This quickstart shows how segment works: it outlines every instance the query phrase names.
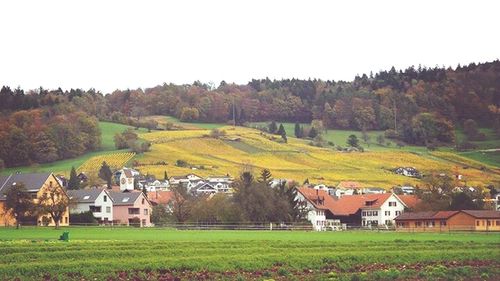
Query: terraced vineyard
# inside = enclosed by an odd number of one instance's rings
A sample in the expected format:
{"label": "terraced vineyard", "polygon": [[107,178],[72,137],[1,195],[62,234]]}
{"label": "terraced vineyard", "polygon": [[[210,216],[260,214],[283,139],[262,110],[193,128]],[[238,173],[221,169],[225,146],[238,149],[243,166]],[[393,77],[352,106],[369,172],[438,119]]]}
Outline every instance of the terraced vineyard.
{"label": "terraced vineyard", "polygon": [[[165,170],[170,175],[180,175],[194,172],[202,176],[217,174],[225,174],[238,175],[243,167],[253,167],[257,173],[262,168],[269,168],[275,178],[293,179],[300,182],[308,179],[312,182],[318,182],[335,185],[340,181],[355,180],[370,186],[391,187],[397,184],[419,184],[418,180],[394,174],[391,169],[402,166],[414,167],[425,173],[461,173],[468,184],[485,186],[490,183],[500,183],[500,169],[448,152],[424,153],[400,150],[371,151],[360,153],[344,153],[336,151],[333,147],[320,148],[309,145],[307,141],[290,137],[287,144],[280,142],[280,137],[264,133],[253,129],[238,127],[223,127],[227,135],[217,139],[209,137],[210,130],[160,131],[142,134],[139,136],[153,143],[151,151],[135,158],[141,164],[137,168],[143,173],[147,173],[162,177]],[[189,164],[181,168],[175,164],[180,159]]]}
{"label": "terraced vineyard", "polygon": [[497,280],[500,276],[500,241],[496,234],[421,234],[356,232],[334,233],[246,231],[180,231],[161,229],[96,229],[70,228],[70,236],[76,239],[69,242],[61,242],[43,239],[57,235],[54,229],[0,230],[2,239],[29,238],[0,242],[0,280],[12,280],[19,278],[26,280],[239,280],[352,280],[356,280],[459,279],[481,278],[485,280]]}
{"label": "terraced vineyard", "polygon": [[124,166],[129,161],[134,157],[135,153],[129,152],[125,152],[121,153],[115,153],[105,154],[97,156],[92,157],[83,163],[77,170],[78,172],[93,173],[98,172],[101,167],[103,162],[106,162],[112,169],[118,169]]}

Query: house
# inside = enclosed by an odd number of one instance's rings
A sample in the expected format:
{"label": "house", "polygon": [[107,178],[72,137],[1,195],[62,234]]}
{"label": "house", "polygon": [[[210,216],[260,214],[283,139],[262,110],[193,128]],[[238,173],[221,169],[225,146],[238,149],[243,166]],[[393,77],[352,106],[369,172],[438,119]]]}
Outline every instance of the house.
{"label": "house", "polygon": [[325,192],[329,192],[330,188],[324,184],[318,184],[314,186],[313,189],[317,189],[327,191]]}
{"label": "house", "polygon": [[152,192],[148,192],[147,196],[153,207],[159,205],[165,207],[168,212],[172,212],[173,208],[174,198],[174,192],[172,191],[156,191]]}
{"label": "house", "polygon": [[217,193],[231,193],[233,192],[233,188],[231,186],[235,180],[228,175],[226,176],[210,176],[206,178],[206,182],[207,182],[214,187],[217,191]]}
{"label": "house", "polygon": [[285,179],[273,179],[269,182],[269,186],[273,188],[278,187],[287,182],[287,180]]}
{"label": "house", "polygon": [[147,178],[149,179],[140,180],[138,183],[138,187],[142,190],[144,188],[145,188],[147,192],[162,191],[168,191],[169,185],[170,187],[168,180],[165,180],[161,181],[153,178],[151,179]]}
{"label": "house", "polygon": [[67,188],[69,180],[63,175],[59,174],[57,175],[56,176],[56,177],[58,180],[60,184],[63,188]]}
{"label": "house", "polygon": [[339,219],[343,223],[358,226],[368,227],[378,225],[393,225],[394,221],[393,219],[405,211],[406,205],[398,196],[392,193],[386,193],[382,194],[347,195],[335,200],[331,207],[331,211],[335,219]]}
{"label": "house", "polygon": [[217,193],[217,188],[215,188],[212,184],[205,182],[199,182],[195,187],[191,188],[191,191],[193,191],[193,193],[200,194],[213,194]]}
{"label": "house", "polygon": [[386,193],[386,190],[382,188],[376,187],[370,187],[368,188],[363,188],[361,191],[362,194],[381,194]]}
{"label": "house", "polygon": [[413,167],[399,167],[393,170],[397,174],[405,176],[410,177],[420,178],[421,176],[420,172],[416,169]]}
{"label": "house", "polygon": [[121,176],[121,174],[125,171],[123,170],[128,170],[132,175],[135,179],[136,178],[140,176],[140,172],[136,170],[131,168],[123,167],[122,169],[118,170],[113,173],[113,179],[114,183],[118,185],[120,184]]}
{"label": "house", "polygon": [[83,172],[80,172],[77,176],[78,180],[79,178],[80,184],[86,183],[89,179],[87,175]]}
{"label": "house", "polygon": [[438,231],[500,231],[500,211],[482,210],[461,210],[459,211],[439,211],[417,212],[406,212],[395,218],[397,230],[400,231],[430,231],[428,232]]}
{"label": "house", "polygon": [[297,188],[297,200],[301,206],[307,213],[306,217],[308,221],[312,224],[314,230],[318,231],[322,231],[330,229],[337,229],[341,228],[340,221],[335,219],[331,211],[331,207],[334,203],[334,199],[324,190],[316,189],[306,187]]}
{"label": "house", "polygon": [[70,209],[70,213],[80,213],[84,212],[91,211],[99,223],[104,224],[111,224],[113,220],[113,201],[106,189],[102,189],[94,188],[95,189],[68,190],[67,193],[72,203]]}
{"label": "house", "polygon": [[[7,191],[13,186],[20,183],[24,184],[27,191],[33,199],[33,203],[37,204],[39,198],[52,189],[62,189],[64,196],[67,196],[58,179],[51,173],[30,173],[28,174],[13,174],[6,176],[0,176],[0,225],[4,225],[7,226],[16,224],[16,220],[10,213],[5,211],[4,207],[7,199],[6,196]],[[43,225],[54,226],[55,222],[49,214],[39,214],[38,216],[29,218],[21,222],[22,224],[35,225]],[[66,210],[59,222],[60,226],[69,226],[69,208],[66,206]]]}
{"label": "house", "polygon": [[340,198],[345,195],[353,195],[355,194],[355,190],[353,189],[348,189],[338,188],[334,188],[336,189],[331,189],[329,190],[329,194],[336,197],[336,198]]}
{"label": "house", "polygon": [[412,186],[401,186],[400,188],[403,193],[406,194],[415,194],[415,188]]}
{"label": "house", "polygon": [[362,186],[359,182],[349,181],[341,181],[337,186],[338,189],[350,189],[359,190],[363,187]]}
{"label": "house", "polygon": [[128,192],[118,192],[111,191],[109,194],[113,201],[113,222],[116,224],[121,224],[139,226],[143,227],[146,226],[151,226],[150,216],[152,211],[152,207],[151,203],[145,195],[144,193],[136,191]]}
{"label": "house", "polygon": [[188,192],[191,192],[191,189],[198,185],[202,180],[203,182],[203,178],[197,175],[193,174],[187,174],[189,175],[181,176],[174,176],[170,177],[169,181],[170,185],[175,186],[177,186],[182,185],[186,187]]}

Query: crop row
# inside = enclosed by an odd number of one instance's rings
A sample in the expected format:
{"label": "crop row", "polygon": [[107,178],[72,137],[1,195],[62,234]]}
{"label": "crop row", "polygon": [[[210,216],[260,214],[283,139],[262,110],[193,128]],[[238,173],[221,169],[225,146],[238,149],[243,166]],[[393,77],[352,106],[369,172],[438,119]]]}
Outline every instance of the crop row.
{"label": "crop row", "polygon": [[2,242],[0,249],[0,279],[19,277],[23,279],[37,279],[45,273],[58,274],[78,273],[88,277],[122,270],[173,269],[206,270],[219,272],[229,270],[255,270],[269,268],[276,264],[280,264],[288,268],[302,269],[307,268],[317,269],[332,265],[346,271],[363,264],[379,263],[396,264],[437,261],[490,260],[500,260],[499,243],[444,242],[419,242],[414,244],[393,242],[379,243],[374,242],[354,243],[332,243],[306,242],[295,244],[284,241],[264,241],[190,242],[134,241],[73,241],[68,243],[60,242]]}
{"label": "crop row", "polygon": [[121,168],[129,161],[134,157],[135,153],[129,152],[125,152],[121,153],[114,153],[101,155],[92,157],[86,161],[77,169],[79,172],[94,173],[98,171],[101,167],[103,162],[106,162],[113,169]]}

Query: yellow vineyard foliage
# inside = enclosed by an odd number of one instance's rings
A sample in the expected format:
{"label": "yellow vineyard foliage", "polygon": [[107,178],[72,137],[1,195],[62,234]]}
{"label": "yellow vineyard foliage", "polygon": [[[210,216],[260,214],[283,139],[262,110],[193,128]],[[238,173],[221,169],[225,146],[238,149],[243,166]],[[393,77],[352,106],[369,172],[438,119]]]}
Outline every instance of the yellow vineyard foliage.
{"label": "yellow vineyard foliage", "polygon": [[[426,174],[434,173],[461,174],[466,178],[468,184],[483,185],[500,182],[500,170],[485,171],[467,161],[473,161],[452,154],[428,153],[418,154],[406,151],[360,152],[347,153],[334,151],[330,148],[321,148],[310,146],[307,141],[289,137],[288,143],[279,143],[281,138],[252,129],[237,127],[223,127],[227,134],[217,139],[208,137],[210,130],[164,131],[142,134],[141,137],[154,143],[150,151],[136,158],[140,164],[137,168],[143,173],[147,173],[162,177],[165,170],[170,175],[178,175],[193,173],[203,176],[218,174],[228,174],[237,177],[242,169],[252,168],[256,175],[264,168],[270,169],[274,178],[292,179],[301,183],[308,178],[310,182],[334,185],[341,181],[358,181],[367,186],[391,187],[395,185],[412,184],[419,184],[420,180],[395,174],[392,170],[398,167],[414,167]],[[186,167],[175,166],[178,159],[189,163]]]}
{"label": "yellow vineyard foliage", "polygon": [[83,163],[77,170],[79,172],[94,173],[98,172],[101,167],[103,162],[105,162],[113,169],[117,169],[121,168],[129,161],[134,157],[135,153],[129,152],[123,153],[114,153],[101,155],[92,157]]}

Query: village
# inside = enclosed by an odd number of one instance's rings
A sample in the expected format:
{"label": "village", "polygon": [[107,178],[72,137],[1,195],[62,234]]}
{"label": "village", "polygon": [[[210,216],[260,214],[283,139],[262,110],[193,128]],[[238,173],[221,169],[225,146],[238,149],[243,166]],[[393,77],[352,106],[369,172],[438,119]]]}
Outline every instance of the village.
{"label": "village", "polygon": [[[112,185],[89,186],[76,190],[68,189],[68,179],[62,175],[56,175],[52,173],[30,174],[18,173],[0,177],[0,221],[3,226],[16,225],[58,226],[89,225],[93,222],[103,226],[125,226],[148,227],[158,226],[152,220],[153,209],[158,205],[167,213],[172,213],[182,197],[177,191],[176,187],[182,187],[188,194],[209,200],[216,195],[233,196],[235,179],[229,175],[201,177],[193,173],[182,176],[173,176],[160,179],[147,175],[143,175],[137,170],[125,167],[112,173]],[[398,186],[390,190],[374,187],[364,187],[360,182],[344,181],[333,187],[322,184],[311,184],[307,182],[295,187],[295,200],[302,211],[302,220],[308,222],[311,230],[320,231],[339,231],[353,229],[412,231],[500,231],[500,193],[485,199],[492,207],[488,210],[442,210],[419,212],[413,211],[421,200],[412,186]],[[12,205],[7,195],[10,189],[22,183],[34,204],[56,204],[57,200],[67,202],[58,215],[49,209],[29,216],[18,217],[6,207]],[[278,188],[287,184],[287,179],[273,179],[268,182],[269,188]],[[398,172],[411,176],[417,176],[418,172],[408,168],[401,168]],[[76,176],[83,186],[89,178],[83,172]],[[273,224],[283,226],[290,222],[278,221],[268,223],[273,230]],[[48,195],[57,194],[51,197],[68,199],[41,200]],[[462,192],[461,188],[455,188],[453,192]]]}

